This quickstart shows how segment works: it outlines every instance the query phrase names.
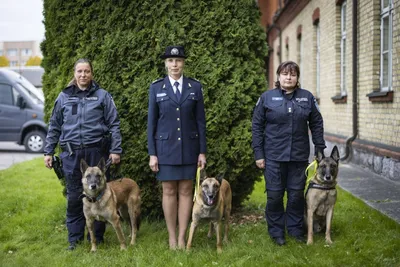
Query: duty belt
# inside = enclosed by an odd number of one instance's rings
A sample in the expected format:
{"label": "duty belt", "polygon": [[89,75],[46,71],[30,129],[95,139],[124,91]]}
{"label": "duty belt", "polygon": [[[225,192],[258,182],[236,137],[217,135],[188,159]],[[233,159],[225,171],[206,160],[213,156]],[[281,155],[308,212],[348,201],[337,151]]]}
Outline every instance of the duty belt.
{"label": "duty belt", "polygon": [[101,142],[95,142],[97,143],[87,144],[83,144],[77,145],[73,144],[69,144],[69,148],[67,143],[65,144],[60,144],[62,151],[66,151],[71,152],[70,149],[73,151],[80,150],[86,148],[99,147],[101,146]]}

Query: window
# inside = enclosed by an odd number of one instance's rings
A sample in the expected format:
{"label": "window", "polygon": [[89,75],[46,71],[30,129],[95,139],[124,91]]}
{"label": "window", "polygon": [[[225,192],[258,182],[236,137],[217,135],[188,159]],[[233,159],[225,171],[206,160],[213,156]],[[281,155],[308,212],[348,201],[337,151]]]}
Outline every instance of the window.
{"label": "window", "polygon": [[341,50],[340,71],[340,80],[341,94],[342,96],[347,95],[346,80],[346,9],[347,5],[345,0],[341,6],[341,47],[340,45]]}
{"label": "window", "polygon": [[381,0],[381,41],[380,72],[380,85],[381,91],[392,91],[392,53],[393,15],[393,0]]}
{"label": "window", "polygon": [[13,90],[12,86],[11,86],[7,84],[0,84],[0,104],[11,105],[15,105],[17,97],[17,93],[16,90]]}
{"label": "window", "polygon": [[8,49],[7,51],[7,55],[10,56],[17,56],[18,54],[18,50],[16,49]]}
{"label": "window", "polygon": [[320,27],[318,22],[315,27],[316,27],[316,98],[320,98]]}
{"label": "window", "polygon": [[10,61],[10,65],[11,67],[16,66],[18,66],[18,61]]}
{"label": "window", "polygon": [[0,56],[3,56],[3,50],[0,50]]}
{"label": "window", "polygon": [[31,56],[32,54],[32,50],[30,49],[22,49],[21,51],[21,55],[24,56]]}

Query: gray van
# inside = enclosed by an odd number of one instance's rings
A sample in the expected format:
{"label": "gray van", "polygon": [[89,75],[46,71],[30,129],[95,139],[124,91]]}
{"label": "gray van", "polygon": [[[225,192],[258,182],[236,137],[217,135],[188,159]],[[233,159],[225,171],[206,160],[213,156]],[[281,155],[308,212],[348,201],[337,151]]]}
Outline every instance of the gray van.
{"label": "gray van", "polygon": [[27,152],[43,152],[45,145],[45,140],[47,132],[47,126],[44,121],[44,97],[42,91],[33,86],[29,81],[19,74],[13,71],[6,69],[0,69],[0,141],[14,141],[20,145],[24,145]]}

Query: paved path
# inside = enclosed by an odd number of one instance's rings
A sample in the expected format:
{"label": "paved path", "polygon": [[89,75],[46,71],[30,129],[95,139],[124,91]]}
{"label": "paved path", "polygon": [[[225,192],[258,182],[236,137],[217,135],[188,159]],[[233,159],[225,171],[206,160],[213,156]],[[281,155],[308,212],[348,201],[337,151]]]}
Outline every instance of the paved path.
{"label": "paved path", "polygon": [[400,182],[394,181],[388,179],[373,173],[371,171],[352,164],[342,164],[341,162],[339,172],[339,178],[338,182],[340,187],[362,200],[367,204],[385,214],[400,224]]}
{"label": "paved path", "polygon": [[33,159],[33,158],[42,157],[43,155],[39,153],[26,153],[25,150],[24,146],[20,146],[13,142],[0,142],[0,170],[2,170],[8,168],[14,164],[17,163]]}

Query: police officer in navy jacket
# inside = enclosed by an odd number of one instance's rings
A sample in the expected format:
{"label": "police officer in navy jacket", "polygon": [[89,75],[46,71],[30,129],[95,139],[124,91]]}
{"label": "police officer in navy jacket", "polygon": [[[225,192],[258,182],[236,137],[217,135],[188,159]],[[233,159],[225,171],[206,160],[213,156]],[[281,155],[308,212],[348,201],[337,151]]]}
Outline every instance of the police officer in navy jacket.
{"label": "police officer in navy jacket", "polygon": [[[162,182],[163,194],[163,209],[169,235],[169,244],[171,249],[180,248],[185,248],[186,231],[191,213],[193,181],[195,179],[197,167],[205,168],[206,160],[206,125],[202,87],[199,81],[183,76],[183,72],[185,55],[183,46],[168,46],[161,58],[165,60],[165,64],[168,74],[165,78],[158,79],[150,85],[149,96],[147,137],[148,141],[148,152],[150,156],[149,166],[157,175],[157,179]],[[178,218],[179,234],[176,236],[176,222]]]}
{"label": "police officer in navy jacket", "polygon": [[[91,166],[96,166],[102,158],[110,158],[113,164],[119,164],[122,151],[121,144],[120,123],[116,107],[110,94],[99,86],[93,79],[93,67],[88,59],[78,59],[74,66],[74,78],[64,90],[57,97],[49,123],[49,129],[47,134],[44,160],[46,168],[52,168],[52,156],[58,143],[63,151],[60,155],[63,165],[63,170],[66,182],[67,196],[66,224],[68,232],[69,250],[74,250],[77,244],[84,239],[86,221],[83,213],[82,190],[82,174],[80,170],[80,160],[84,159]],[[95,221],[95,236],[98,243],[102,243],[105,230],[105,222]],[[104,147],[104,136],[111,133],[111,143],[108,148]]]}
{"label": "police officer in navy jacket", "polygon": [[[323,151],[325,147],[323,121],[317,102],[313,95],[308,91],[300,88],[298,81],[300,74],[299,66],[293,61],[287,61],[280,64],[277,70],[278,80],[275,84],[276,88],[263,93],[259,99],[254,110],[252,125],[252,143],[257,167],[264,169],[267,195],[266,216],[269,234],[276,244],[285,245],[285,228],[290,236],[294,237],[297,241],[304,242],[303,222],[304,206],[304,190],[306,179],[305,172],[308,162],[310,150],[309,145],[309,129],[311,130],[312,140],[315,146],[315,151]],[[283,202],[283,197],[286,190],[288,200],[285,212]]]}

